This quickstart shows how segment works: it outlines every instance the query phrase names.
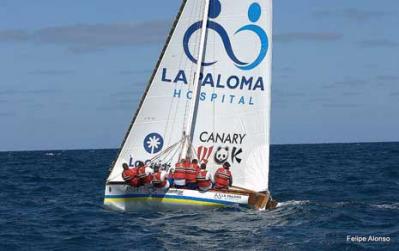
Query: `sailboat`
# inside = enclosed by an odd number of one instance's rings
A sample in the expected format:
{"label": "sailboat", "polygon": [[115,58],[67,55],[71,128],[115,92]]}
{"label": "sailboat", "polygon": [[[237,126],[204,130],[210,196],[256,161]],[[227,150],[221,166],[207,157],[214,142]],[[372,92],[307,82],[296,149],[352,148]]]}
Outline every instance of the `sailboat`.
{"label": "sailboat", "polygon": [[[269,159],[271,90],[272,32],[272,0],[183,0],[179,11],[146,89],[106,181],[104,204],[106,208],[125,211],[136,210],[140,208],[223,207],[248,207],[261,210],[275,207],[277,203],[271,197],[269,190]],[[158,189],[150,186],[132,187],[125,183],[122,177],[122,164],[127,163],[133,167],[137,161],[145,161],[148,167],[160,164],[166,171],[182,158],[196,159],[207,164],[207,169],[213,173],[225,162],[230,162],[234,185],[227,190],[210,190],[206,192],[181,188]]]}

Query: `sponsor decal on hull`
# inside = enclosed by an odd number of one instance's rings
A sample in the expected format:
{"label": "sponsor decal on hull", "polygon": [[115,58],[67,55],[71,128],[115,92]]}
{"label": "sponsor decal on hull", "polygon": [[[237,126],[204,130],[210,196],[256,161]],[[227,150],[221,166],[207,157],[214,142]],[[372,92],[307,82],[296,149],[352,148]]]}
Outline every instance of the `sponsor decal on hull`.
{"label": "sponsor decal on hull", "polygon": [[228,200],[232,201],[241,200],[242,198],[242,196],[240,195],[231,194],[221,193],[215,193],[214,198],[220,200]]}

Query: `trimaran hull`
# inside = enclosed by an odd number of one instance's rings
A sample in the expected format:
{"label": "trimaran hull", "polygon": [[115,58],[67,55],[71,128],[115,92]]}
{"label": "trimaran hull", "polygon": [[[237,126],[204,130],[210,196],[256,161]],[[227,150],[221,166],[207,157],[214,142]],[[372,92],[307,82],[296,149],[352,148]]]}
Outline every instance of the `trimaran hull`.
{"label": "trimaran hull", "polygon": [[124,184],[109,184],[106,186],[104,202],[105,207],[110,209],[122,211],[133,211],[152,208],[161,209],[188,207],[251,207],[250,202],[250,194],[241,192],[227,191],[213,191],[201,192],[196,190],[180,189],[171,188],[167,190],[160,189],[156,189],[152,187],[146,187],[134,188]]}

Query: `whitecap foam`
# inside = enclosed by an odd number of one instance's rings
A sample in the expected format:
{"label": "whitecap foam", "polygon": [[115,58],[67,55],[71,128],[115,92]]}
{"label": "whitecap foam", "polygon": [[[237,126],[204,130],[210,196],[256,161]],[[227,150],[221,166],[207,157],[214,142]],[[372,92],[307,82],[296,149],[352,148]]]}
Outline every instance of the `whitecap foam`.
{"label": "whitecap foam", "polygon": [[377,204],[371,205],[374,207],[382,209],[399,209],[399,203],[386,203],[384,204]]}
{"label": "whitecap foam", "polygon": [[310,201],[308,200],[298,200],[300,201],[294,200],[289,200],[291,201],[279,202],[278,203],[277,207],[293,206],[302,205],[310,203]]}

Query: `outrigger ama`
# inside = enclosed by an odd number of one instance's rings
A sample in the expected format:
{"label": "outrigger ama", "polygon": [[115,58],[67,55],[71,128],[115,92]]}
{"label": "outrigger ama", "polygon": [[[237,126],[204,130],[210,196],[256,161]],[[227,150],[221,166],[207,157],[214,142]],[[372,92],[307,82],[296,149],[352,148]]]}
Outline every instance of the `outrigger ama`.
{"label": "outrigger ama", "polygon": [[[180,10],[124,140],[106,182],[104,203],[107,208],[125,211],[153,208],[172,208],[213,206],[232,207],[241,206],[262,210],[276,207],[277,202],[272,199],[269,191],[270,105],[272,46],[272,0],[242,0],[238,1],[224,0],[183,0]],[[204,188],[207,186],[205,168],[212,173],[219,172],[222,189],[202,189],[198,190],[189,189],[185,186],[169,187],[165,179],[167,173],[173,173],[174,163],[178,163],[182,159],[189,160],[198,159],[204,171],[197,177]],[[250,97],[250,102],[202,102],[204,97],[214,97]],[[227,188],[223,175],[228,176],[230,171],[234,179],[234,186]],[[144,177],[153,171],[151,167],[155,167],[155,182]],[[144,184],[139,185],[129,179],[138,175]],[[224,170],[219,167],[228,159],[231,163],[231,167]],[[190,93],[190,98],[184,99],[180,97],[185,93]],[[137,161],[138,170],[127,171],[134,166]],[[194,174],[190,173],[190,182],[196,179]],[[181,90],[181,96],[174,95],[176,90]],[[237,152],[241,155],[238,159],[234,157]],[[143,166],[142,160],[146,160]]]}

